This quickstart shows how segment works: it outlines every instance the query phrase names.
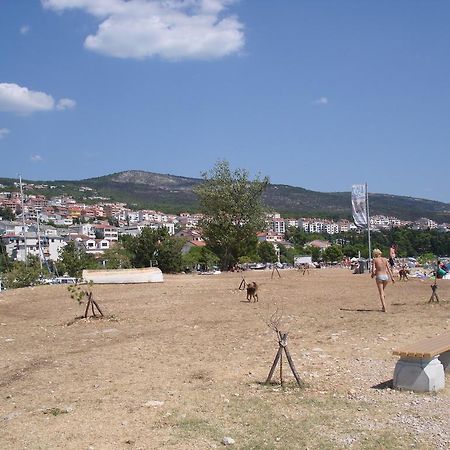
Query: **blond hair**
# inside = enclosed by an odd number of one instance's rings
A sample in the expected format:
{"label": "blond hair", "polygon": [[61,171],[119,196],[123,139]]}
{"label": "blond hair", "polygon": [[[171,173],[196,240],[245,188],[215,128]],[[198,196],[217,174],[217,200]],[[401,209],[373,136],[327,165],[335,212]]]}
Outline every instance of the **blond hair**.
{"label": "blond hair", "polygon": [[382,251],[379,249],[377,248],[373,250],[373,257],[377,257],[382,255]]}

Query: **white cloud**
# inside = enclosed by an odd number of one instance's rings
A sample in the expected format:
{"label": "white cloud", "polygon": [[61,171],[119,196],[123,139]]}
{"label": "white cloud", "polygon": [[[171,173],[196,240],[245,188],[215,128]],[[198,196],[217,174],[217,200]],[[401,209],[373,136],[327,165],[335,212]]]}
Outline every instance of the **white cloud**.
{"label": "white cloud", "polygon": [[16,84],[10,83],[0,83],[0,111],[21,113],[24,114],[28,114],[35,111],[44,111],[54,109],[54,101],[53,97],[45,93],[36,91],[32,91],[25,87],[22,87]]}
{"label": "white cloud", "polygon": [[329,102],[327,97],[323,97],[323,96],[319,98],[315,100],[314,100],[313,104],[318,105],[323,105],[323,106],[328,104]]}
{"label": "white cloud", "polygon": [[59,100],[56,105],[56,109],[60,110],[73,109],[76,105],[76,101],[73,100],[68,98],[63,98]]}
{"label": "white cloud", "polygon": [[[29,114],[40,111],[49,111],[55,109],[55,99],[50,95],[43,92],[29,90],[28,88],[12,83],[0,83],[0,111],[21,114]],[[56,105],[57,109],[65,109],[75,106],[75,101],[66,98],[60,100]],[[64,107],[58,107],[58,105],[62,105]]]}
{"label": "white cloud", "polygon": [[22,26],[21,26],[19,30],[20,32],[20,34],[24,35],[28,34],[29,30],[30,32],[30,27],[28,25],[24,25]]}
{"label": "white cloud", "polygon": [[6,128],[0,128],[0,139],[2,139],[11,132],[10,131],[10,130]]}
{"label": "white cloud", "polygon": [[33,155],[31,155],[30,160],[35,163],[41,162],[43,159],[41,155],[35,154]]}
{"label": "white cloud", "polygon": [[224,9],[235,0],[41,0],[44,7],[57,11],[78,8],[98,18],[100,22],[97,33],[87,36],[84,44],[87,49],[114,57],[142,59],[157,57],[170,60],[195,59],[209,59],[220,58],[240,51],[244,45],[243,24],[233,15],[223,16]]}

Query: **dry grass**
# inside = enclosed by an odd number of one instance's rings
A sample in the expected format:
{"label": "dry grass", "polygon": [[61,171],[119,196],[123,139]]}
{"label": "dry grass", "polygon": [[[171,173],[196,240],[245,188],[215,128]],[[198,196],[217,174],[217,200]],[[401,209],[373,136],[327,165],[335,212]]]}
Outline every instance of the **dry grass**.
{"label": "dry grass", "polygon": [[[309,276],[296,271],[281,271],[282,279],[270,279],[271,272],[245,272],[247,281],[256,281],[259,286],[260,303],[247,303],[245,291],[237,290],[243,274],[166,276],[163,284],[120,286],[94,286],[94,295],[108,319],[87,321],[74,319],[83,311],[62,286],[28,288],[0,293],[0,448],[9,449],[203,449],[220,447],[223,436],[232,436],[238,449],[327,449],[332,448],[379,449],[402,448],[448,448],[450,444],[450,392],[448,376],[446,389],[435,395],[404,392],[373,388],[392,377],[396,357],[392,356],[392,347],[450,329],[450,282],[441,282],[440,297],[449,301],[435,306],[426,303],[431,294],[430,283],[413,280],[388,287],[389,313],[381,314],[374,281],[367,275],[353,275],[341,269],[312,271]],[[283,309],[283,331],[289,331],[289,348],[305,386],[299,389],[285,367],[288,383],[283,390],[278,384],[263,385],[277,349],[276,335],[264,323],[277,306]]]}

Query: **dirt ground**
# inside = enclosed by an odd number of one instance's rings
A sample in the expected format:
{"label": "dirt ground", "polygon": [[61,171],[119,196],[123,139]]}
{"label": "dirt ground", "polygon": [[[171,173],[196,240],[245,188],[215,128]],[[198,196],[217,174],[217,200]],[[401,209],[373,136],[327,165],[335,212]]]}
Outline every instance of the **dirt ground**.
{"label": "dirt ground", "polygon": [[[431,294],[430,281],[412,280],[389,285],[387,291],[388,313],[381,313],[375,283],[368,274],[354,275],[343,269],[320,269],[303,276],[299,271],[283,270],[271,280],[271,270],[206,276],[196,275],[165,275],[163,284],[94,286],[94,296],[109,318],[100,320],[73,320],[85,310],[70,297],[65,286],[44,286],[1,292],[0,300],[0,449],[203,449],[223,447],[222,438],[231,437],[235,442],[232,449],[327,449],[332,448],[379,449],[415,448],[426,449],[450,449],[450,378],[446,375],[447,387],[436,394],[422,394],[392,390],[389,385],[397,358],[391,354],[393,348],[418,339],[450,331],[450,281],[441,281],[438,292],[442,300],[439,304],[427,304]],[[281,389],[277,369],[272,386],[264,384],[278,347],[275,334],[265,323],[278,306],[283,315],[281,330],[289,332],[288,347],[304,385],[298,388],[288,368],[284,363],[285,386]],[[245,302],[245,292],[237,290],[243,276],[260,284],[258,304]]]}

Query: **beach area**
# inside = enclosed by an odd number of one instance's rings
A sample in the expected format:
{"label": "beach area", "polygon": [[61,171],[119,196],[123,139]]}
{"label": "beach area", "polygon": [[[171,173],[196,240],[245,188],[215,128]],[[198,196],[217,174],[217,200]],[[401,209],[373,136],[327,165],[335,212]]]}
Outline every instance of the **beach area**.
{"label": "beach area", "polygon": [[[391,353],[394,348],[421,339],[450,331],[450,280],[438,280],[440,303],[429,303],[432,280],[415,279],[388,285],[386,292],[387,312],[382,314],[376,286],[368,273],[356,275],[346,268],[311,269],[309,276],[297,270],[279,270],[281,278],[270,270],[237,272],[205,276],[189,274],[164,275],[164,283],[125,285],[93,285],[93,295],[106,317],[102,319],[74,319],[84,313],[84,307],[72,299],[64,286],[40,286],[0,292],[0,449],[203,449],[224,447],[224,437],[232,438],[229,447],[240,449],[318,449],[341,448],[368,449],[446,449],[450,447],[450,379],[446,372],[446,387],[439,392],[422,394],[391,389],[391,382],[397,358]],[[281,317],[280,330],[289,333],[288,346],[303,385],[298,387],[285,359],[283,363],[284,387],[279,385],[279,368],[275,372],[272,385],[264,384],[278,348],[276,334],[266,324],[277,310]],[[249,282],[257,281],[259,302],[247,303],[245,291],[238,289],[243,277]]]}

